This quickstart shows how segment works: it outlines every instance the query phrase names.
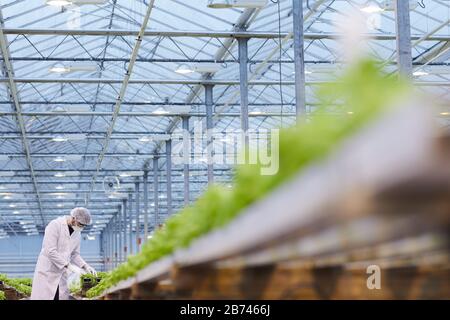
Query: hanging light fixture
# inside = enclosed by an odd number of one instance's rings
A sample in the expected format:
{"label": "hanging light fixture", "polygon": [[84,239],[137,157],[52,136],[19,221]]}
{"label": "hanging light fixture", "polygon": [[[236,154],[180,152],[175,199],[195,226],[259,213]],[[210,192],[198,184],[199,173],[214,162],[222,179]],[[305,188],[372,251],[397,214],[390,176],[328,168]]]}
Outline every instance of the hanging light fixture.
{"label": "hanging light fixture", "polygon": [[180,64],[175,70],[176,73],[181,74],[189,74],[194,72],[194,71],[191,66],[190,66],[186,64]]}
{"label": "hanging light fixture", "polygon": [[47,0],[46,3],[47,5],[56,6],[66,6],[71,4],[71,1],[65,0]]}
{"label": "hanging light fixture", "polygon": [[208,0],[207,7],[210,8],[218,9],[229,8],[237,7],[244,8],[261,8],[267,5],[267,0]]}
{"label": "hanging light fixture", "polygon": [[413,76],[417,77],[429,75],[429,73],[425,71],[420,70],[418,71],[413,72]]}
{"label": "hanging light fixture", "polygon": [[142,136],[144,137],[140,137],[139,140],[141,142],[146,142],[144,143],[149,142],[153,140],[151,138],[147,136]]}
{"label": "hanging light fixture", "polygon": [[362,12],[370,14],[374,13],[378,13],[384,11],[384,9],[375,1],[369,1],[365,3],[360,9]]}
{"label": "hanging light fixture", "polygon": [[70,68],[60,63],[58,63],[49,68],[49,72],[54,73],[66,73],[70,72]]}
{"label": "hanging light fixture", "polygon": [[79,6],[84,5],[100,5],[104,4],[108,2],[108,0],[47,0],[45,4],[52,6],[64,6],[75,5]]}
{"label": "hanging light fixture", "polygon": [[151,113],[158,115],[162,115],[169,114],[170,112],[161,107],[159,108],[158,108],[154,111]]}

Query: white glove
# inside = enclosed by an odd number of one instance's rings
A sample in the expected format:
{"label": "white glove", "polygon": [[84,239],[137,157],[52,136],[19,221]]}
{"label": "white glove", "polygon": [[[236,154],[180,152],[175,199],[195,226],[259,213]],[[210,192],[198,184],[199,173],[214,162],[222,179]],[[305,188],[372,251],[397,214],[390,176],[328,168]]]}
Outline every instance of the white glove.
{"label": "white glove", "polygon": [[90,265],[87,264],[83,266],[83,268],[86,272],[91,274],[95,276],[97,276],[97,273],[95,269],[90,266]]}
{"label": "white glove", "polygon": [[72,264],[69,264],[67,267],[67,268],[69,271],[78,275],[82,275],[86,273],[85,271],[78,267]]}

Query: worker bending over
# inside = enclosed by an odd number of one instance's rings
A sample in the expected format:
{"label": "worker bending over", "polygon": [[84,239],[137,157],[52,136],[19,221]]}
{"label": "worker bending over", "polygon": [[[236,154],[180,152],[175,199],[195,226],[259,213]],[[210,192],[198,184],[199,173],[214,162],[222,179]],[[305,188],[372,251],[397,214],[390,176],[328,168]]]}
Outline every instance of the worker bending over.
{"label": "worker bending over", "polygon": [[96,275],[96,271],[84,261],[80,254],[80,248],[81,232],[83,228],[91,223],[91,215],[87,208],[78,207],[73,209],[69,216],[60,217],[51,221],[46,227],[41,251],[37,263],[34,274],[31,298],[33,300],[69,300],[69,292],[67,282],[69,272],[74,272],[79,274],[88,273]]}

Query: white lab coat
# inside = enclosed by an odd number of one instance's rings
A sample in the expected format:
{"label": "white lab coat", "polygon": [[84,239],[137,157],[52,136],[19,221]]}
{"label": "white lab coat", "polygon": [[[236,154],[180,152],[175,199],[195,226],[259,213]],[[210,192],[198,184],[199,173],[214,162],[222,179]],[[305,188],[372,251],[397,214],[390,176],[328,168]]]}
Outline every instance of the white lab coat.
{"label": "white lab coat", "polygon": [[69,292],[67,284],[67,269],[63,267],[71,263],[81,268],[87,263],[80,257],[80,232],[74,232],[70,235],[66,217],[59,217],[48,224],[46,228],[41,251],[35,269],[32,289],[31,300],[53,300],[59,284],[59,300],[65,300],[69,299]]}

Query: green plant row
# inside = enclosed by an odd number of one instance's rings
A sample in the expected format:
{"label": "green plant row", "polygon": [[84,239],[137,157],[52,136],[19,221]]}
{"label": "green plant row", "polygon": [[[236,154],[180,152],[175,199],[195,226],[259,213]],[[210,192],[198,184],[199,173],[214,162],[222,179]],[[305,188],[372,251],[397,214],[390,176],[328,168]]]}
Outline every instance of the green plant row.
{"label": "green plant row", "polygon": [[0,290],[0,300],[6,300],[6,297],[4,292]]}
{"label": "green plant row", "polygon": [[91,274],[88,273],[80,276],[80,280],[82,284],[85,279],[90,279],[92,281],[97,281],[97,278],[103,279],[104,278],[108,275],[107,274],[106,272],[97,272],[97,275],[95,276]]}
{"label": "green plant row", "polygon": [[[260,175],[261,164],[240,166],[236,167],[233,188],[217,185],[212,186],[192,205],[184,208],[177,214],[168,219],[163,227],[155,231],[152,238],[144,244],[140,253],[129,257],[127,261],[110,272],[98,285],[87,292],[88,297],[95,297],[120,281],[129,278],[151,263],[173,252],[177,249],[186,247],[195,239],[213,230],[224,226],[242,212],[244,208],[264,197],[274,189],[291,178],[301,170],[313,162],[319,161],[339,146],[339,142],[352,134],[382,113],[384,109],[409,92],[409,85],[405,82],[383,74],[378,63],[371,60],[363,60],[349,68],[339,82],[323,86],[318,92],[318,96],[321,100],[321,106],[310,114],[308,121],[302,121],[294,127],[281,130],[279,138],[279,171],[274,175]],[[327,113],[336,103],[342,103],[338,116]]]}
{"label": "green plant row", "polygon": [[19,292],[27,296],[31,296],[32,284],[32,279],[30,278],[8,278],[6,275],[0,274],[0,281],[2,281],[9,286],[14,288]]}

